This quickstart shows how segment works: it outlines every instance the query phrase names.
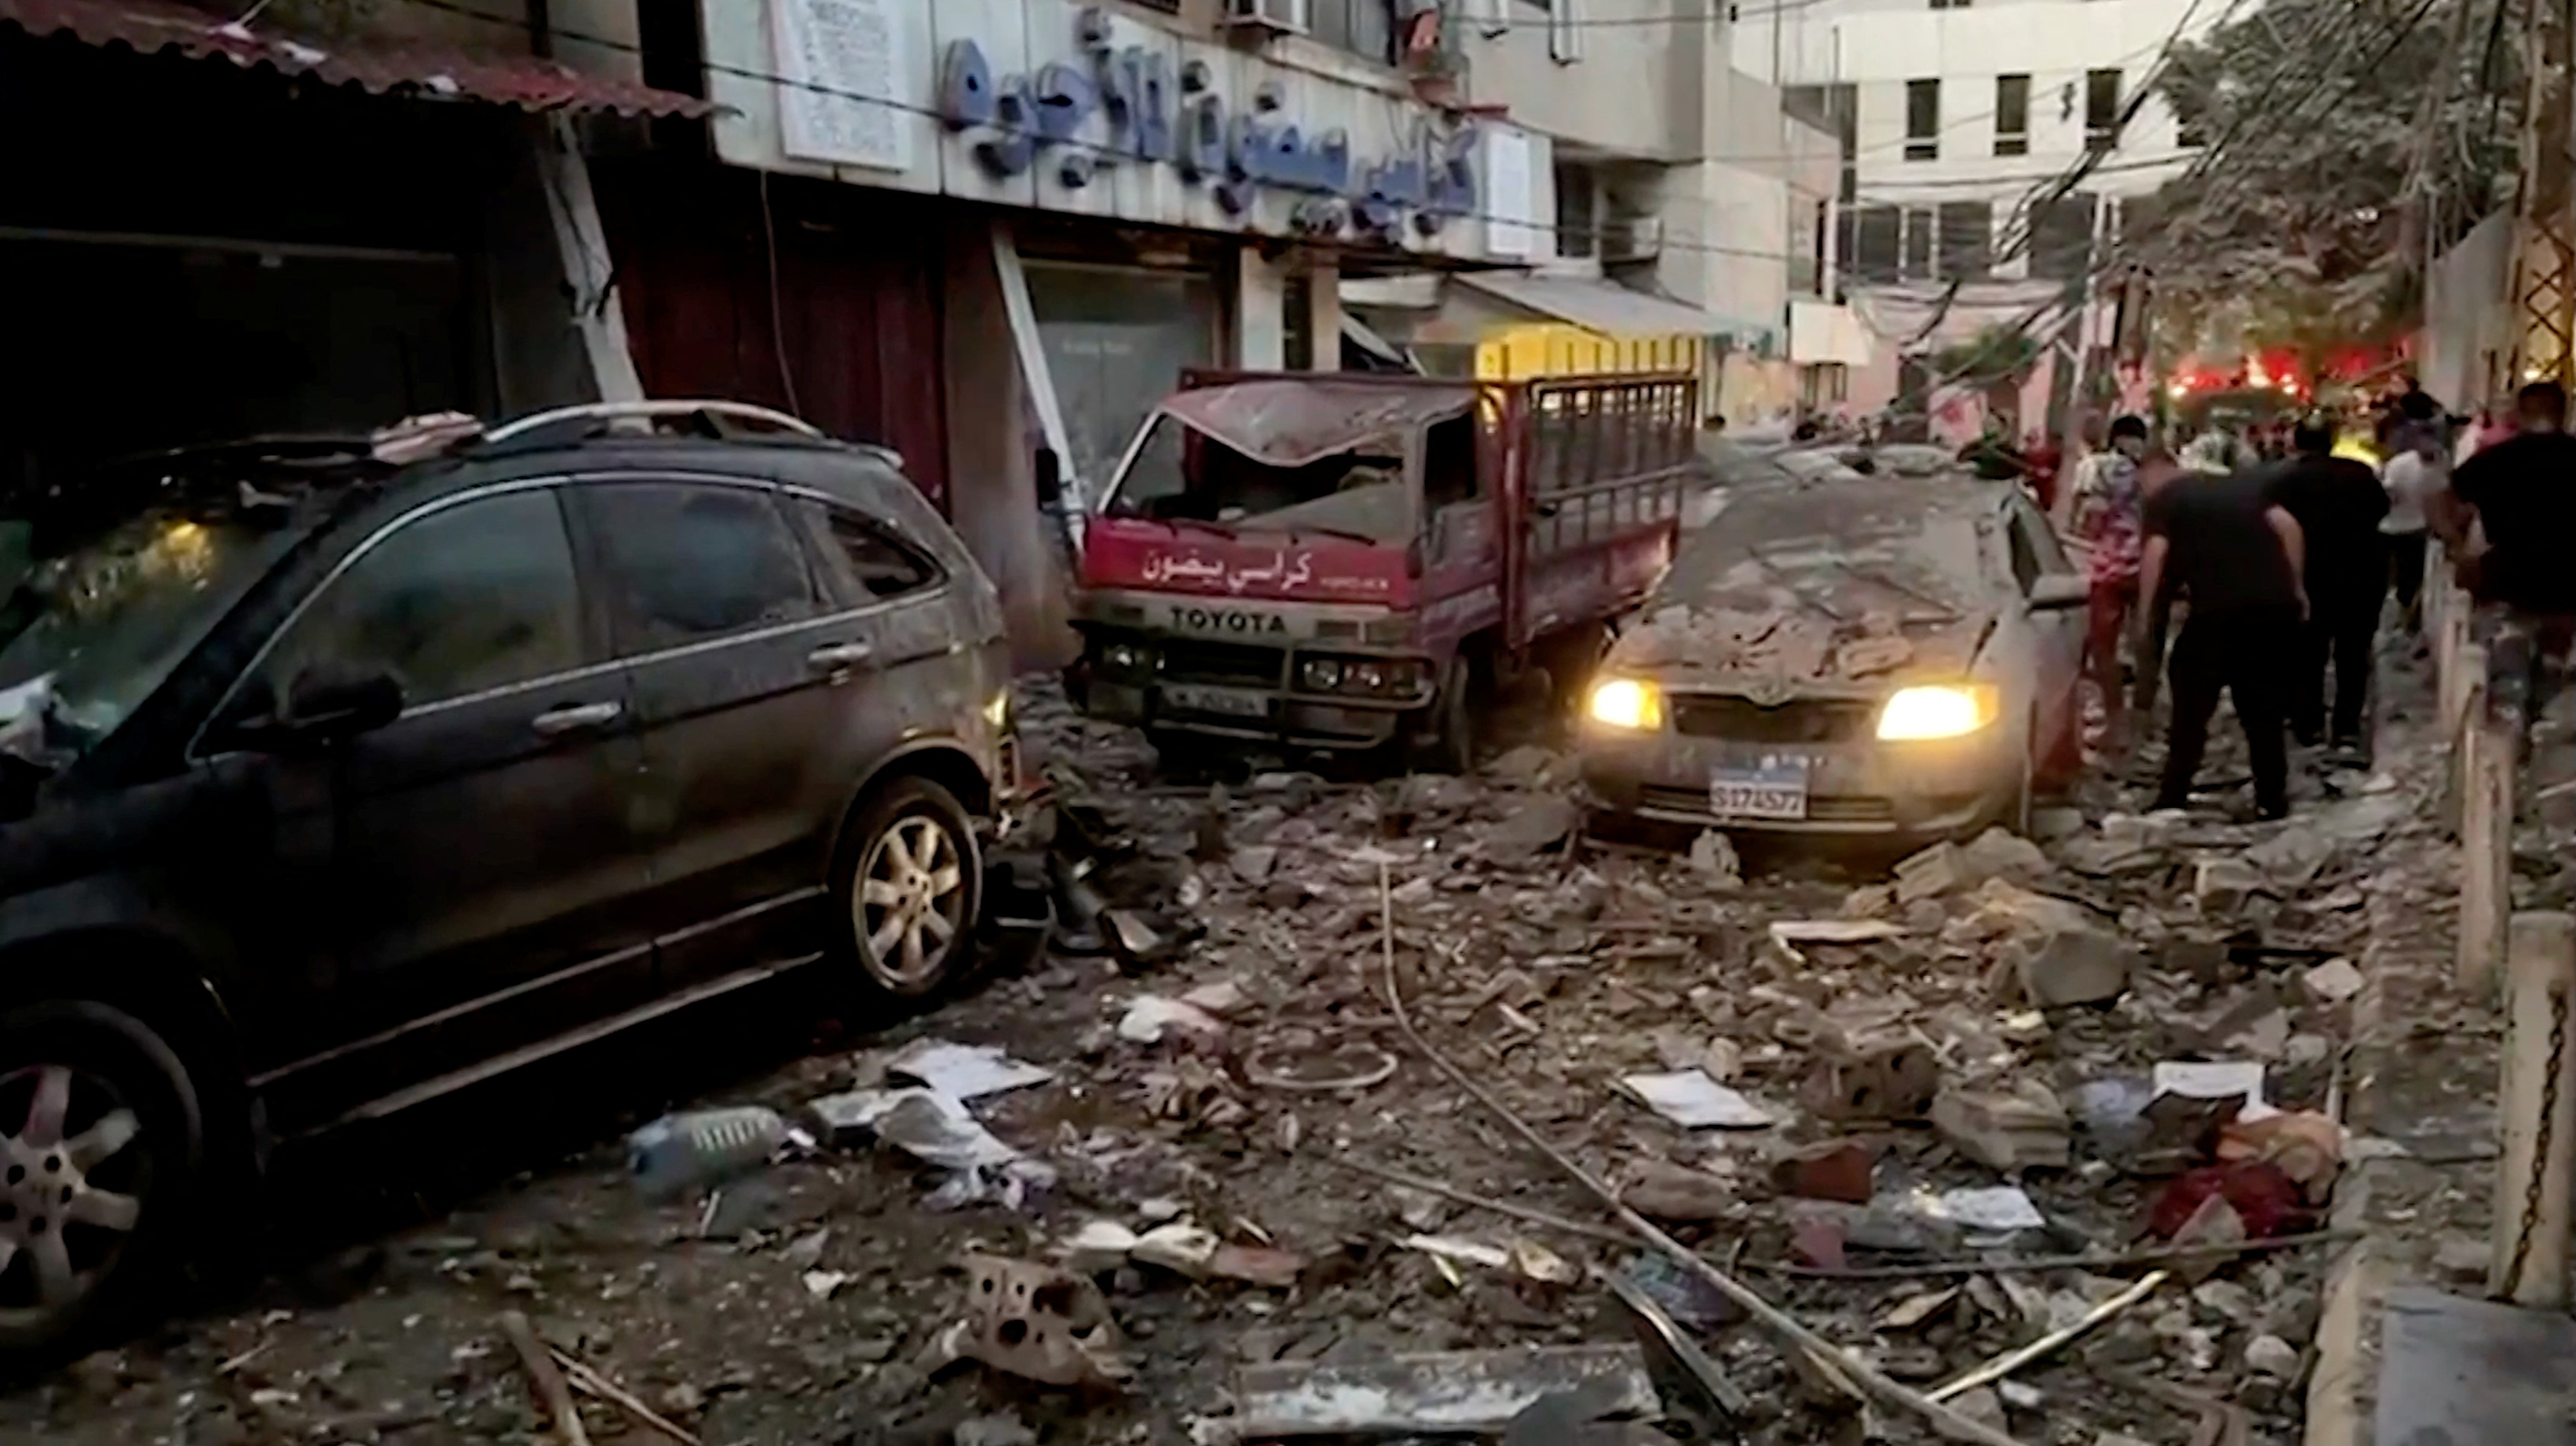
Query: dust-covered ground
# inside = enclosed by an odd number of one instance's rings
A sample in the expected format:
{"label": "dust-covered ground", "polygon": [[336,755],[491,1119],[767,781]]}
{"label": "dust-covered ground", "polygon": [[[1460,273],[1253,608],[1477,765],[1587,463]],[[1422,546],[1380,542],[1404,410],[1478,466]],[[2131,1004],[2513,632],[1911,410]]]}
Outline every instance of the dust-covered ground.
{"label": "dust-covered ground", "polygon": [[[1610,847],[1586,836],[1567,760],[1534,744],[1507,750],[1475,777],[1356,780],[1269,773],[1217,788],[1162,780],[1136,735],[1078,721],[1041,693],[1024,712],[1085,840],[1089,887],[1126,912],[992,978],[967,999],[869,1034],[835,1016],[823,981],[787,986],[283,1160],[267,1226],[150,1334],[0,1395],[0,1439],[65,1444],[556,1440],[498,1319],[521,1310],[542,1338],[705,1443],[1173,1442],[1223,1440],[1272,1385],[1419,1353],[1635,1345],[1638,1330],[1606,1282],[1618,1274],[1684,1324],[1740,1394],[1729,1409],[1653,1357],[1663,1435],[1775,1444],[1933,1438],[1905,1411],[1859,1412],[1734,1307],[1627,1237],[1601,1203],[1421,1055],[1395,1022],[1391,984],[1431,1047],[1678,1239],[1856,1359],[1923,1390],[2093,1312],[2156,1262],[2034,1269],[2029,1259],[2130,1253],[2175,1224],[2177,1170],[2211,1183],[2222,1143],[2254,1234],[2308,1228],[2333,1166],[2154,1095],[2159,1062],[2258,1063],[2264,1102],[2295,1121],[2336,1102],[2350,1003],[2343,981],[2371,918],[2400,914],[2421,791],[2390,772],[2311,770],[2290,825],[2236,825],[2223,795],[2207,813],[2134,818],[2145,790],[2104,769],[2042,820],[2043,850],[1998,837],[1905,871],[1721,849]],[[2031,1443],[2290,1441],[2315,1321],[2323,1250],[2293,1248],[2216,1261],[2206,1281],[2168,1280],[2076,1342],[1955,1403]],[[996,1047],[1049,1076],[963,1105],[1020,1162],[964,1179],[848,1128],[711,1194],[648,1202],[624,1174],[623,1133],[666,1108],[759,1102],[800,1116],[816,1098],[885,1085],[889,1058],[925,1038]],[[964,1304],[967,1253],[1049,1262],[1069,1257],[1108,1304],[1123,1383],[1046,1387],[937,1349]],[[1734,1121],[1694,1130],[1659,1116],[1622,1081],[1676,1073]],[[657,1439],[619,1406],[583,1397],[589,1440]],[[1528,1426],[1515,1440],[1638,1439]]]}

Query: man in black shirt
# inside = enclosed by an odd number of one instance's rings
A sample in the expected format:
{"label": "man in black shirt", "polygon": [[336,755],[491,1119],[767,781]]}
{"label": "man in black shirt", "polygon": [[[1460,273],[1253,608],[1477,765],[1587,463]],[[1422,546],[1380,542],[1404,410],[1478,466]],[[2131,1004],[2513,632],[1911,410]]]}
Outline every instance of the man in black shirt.
{"label": "man in black shirt", "polygon": [[2517,399],[2518,431],[2476,453],[2454,471],[2450,493],[2457,505],[2439,525],[2447,542],[2462,544],[2472,519],[2481,524],[2487,548],[2463,565],[2464,579],[2474,599],[2503,613],[2490,653],[2491,694],[2497,715],[2528,747],[2528,721],[2566,679],[2571,640],[2576,638],[2576,571],[2561,551],[2576,533],[2576,439],[2566,434],[2567,396],[2556,382],[2525,385]]}
{"label": "man in black shirt", "polygon": [[2248,743],[2258,817],[2277,820],[2288,813],[2284,693],[2307,611],[2302,537],[2296,520],[2273,500],[2269,476],[2252,470],[2221,476],[2189,476],[2167,484],[2149,499],[2144,516],[2147,535],[2141,575],[2142,612],[2152,616],[2157,603],[2179,593],[2188,604],[2188,615],[2172,649],[2169,666],[2173,710],[2166,768],[2155,808],[2184,808],[2206,747],[2208,728],[2222,688],[2231,696]]}
{"label": "man in black shirt", "polygon": [[2320,420],[2303,418],[2293,433],[2294,460],[2276,474],[2274,500],[2298,522],[2305,545],[2305,589],[2312,608],[2289,700],[2290,730],[2304,746],[2316,744],[2325,721],[2324,692],[2326,666],[2330,655],[2336,677],[2331,740],[2338,750],[2359,749],[2372,658],[2371,647],[2388,584],[2388,545],[2378,528],[2390,509],[2387,493],[2369,465],[2332,455],[2334,432]]}

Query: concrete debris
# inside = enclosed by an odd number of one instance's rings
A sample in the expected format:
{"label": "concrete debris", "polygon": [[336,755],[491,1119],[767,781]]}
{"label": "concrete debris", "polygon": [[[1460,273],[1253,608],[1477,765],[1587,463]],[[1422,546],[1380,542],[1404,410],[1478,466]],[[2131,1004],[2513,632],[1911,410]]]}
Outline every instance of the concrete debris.
{"label": "concrete debris", "polygon": [[1522,745],[1503,753],[1486,764],[1485,771],[1488,776],[1504,784],[1522,788],[1534,787],[1546,780],[1559,761],[1559,755],[1543,747],[1532,745]]}
{"label": "concrete debris", "polygon": [[1620,1197],[1631,1208],[1652,1219],[1676,1222],[1698,1222],[1725,1218],[1738,1207],[1737,1192],[1730,1182],[1705,1172],[1657,1160],[1642,1161]]}
{"label": "concrete debris", "polygon": [[1909,905],[1973,887],[1977,880],[1971,863],[1958,845],[1945,842],[1933,845],[1899,862],[1895,867],[1894,885],[1896,901],[1901,905]]}
{"label": "concrete debris", "polygon": [[1483,853],[1490,862],[1507,865],[1528,862],[1540,853],[1564,842],[1581,824],[1581,810],[1572,800],[1554,795],[1541,794],[1522,797],[1500,822],[1489,827],[1482,836]]}
{"label": "concrete debris", "polygon": [[2344,1003],[2358,995],[2365,986],[2365,980],[2357,966],[2349,958],[2337,957],[2308,971],[2302,978],[2302,984],[2309,997],[2320,1003],[2331,1005]]}
{"label": "concrete debris", "polygon": [[1165,961],[1174,950],[1174,944],[1150,925],[1142,915],[1133,910],[1113,908],[1103,911],[1100,917],[1114,951],[1125,966],[1136,969],[1149,968]]}
{"label": "concrete debris", "polygon": [[1137,1044],[1158,1044],[1169,1038],[1212,1042],[1225,1036],[1225,1023],[1207,1010],[1183,1000],[1145,994],[1131,1000],[1117,1027],[1118,1037]]}
{"label": "concrete debris", "polygon": [[1036,1446],[1038,1435],[1017,1413],[1003,1412],[962,1421],[951,1431],[952,1446]]}
{"label": "concrete debris", "polygon": [[[2003,1431],[2008,1424],[2005,1407],[1998,1393],[1990,1387],[1980,1387],[1955,1395],[1947,1402],[1958,1414],[1979,1425],[1997,1431]],[[1938,1433],[1945,1440],[1974,1441],[1978,1438],[1947,1426],[1936,1426]]]}
{"label": "concrete debris", "polygon": [[2271,1165],[2298,1186],[2311,1204],[2324,1204],[2341,1167],[2345,1134],[2337,1121],[2320,1112],[2276,1113],[2258,1120],[2239,1119],[2225,1127],[2216,1153],[2220,1163],[2258,1162]]}
{"label": "concrete debris", "polygon": [[2268,886],[2262,874],[2240,856],[2203,857],[2195,862],[2192,891],[2195,903],[2205,917],[2218,918],[2234,914],[2252,896],[2266,891]]}
{"label": "concrete debris", "polygon": [[1947,1289],[1922,1292],[1906,1297],[1881,1316],[1873,1328],[1880,1331],[1907,1331],[1915,1329],[1948,1312],[1962,1298],[1962,1287],[1951,1287]]}
{"label": "concrete debris", "polygon": [[1258,887],[1269,880],[1278,863],[1279,849],[1270,846],[1258,845],[1235,848],[1228,860],[1235,875],[1246,884]]}
{"label": "concrete debris", "polygon": [[2086,827],[2086,818],[2080,810],[2069,807],[2044,807],[2032,810],[2030,822],[2032,838],[2044,844],[2058,842],[2074,838],[2083,833]]}
{"label": "concrete debris", "polygon": [[1120,1336],[1100,1293],[1088,1280],[1065,1271],[1002,1257],[969,1254],[964,1261],[967,1276],[963,1317],[946,1328],[932,1347],[931,1361],[970,1359],[1023,1378],[1052,1386],[1116,1385],[1133,1373],[1119,1354]]}
{"label": "concrete debris", "polygon": [[1622,1076],[1620,1083],[1633,1097],[1670,1121],[1685,1128],[1764,1129],[1778,1123],[1770,1113],[1739,1092],[1712,1079],[1703,1070],[1694,1069],[1669,1073]]}
{"label": "concrete debris", "polygon": [[2236,1118],[2259,1119],[2275,1112],[2264,1098],[2265,1065],[2258,1061],[2167,1061],[2156,1064],[2151,1075],[2154,1092],[2210,1101],[2242,1101]]}
{"label": "concrete debris", "polygon": [[1962,849],[1961,855],[1975,884],[1994,878],[2008,878],[2027,882],[2042,878],[2052,870],[2049,858],[2036,844],[1998,826],[1989,828]]}
{"label": "concrete debris", "polygon": [[1693,842],[1689,855],[1690,864],[1700,883],[1712,892],[1731,892],[1743,886],[1741,861],[1732,843],[1725,834],[1712,829],[1703,831]]}
{"label": "concrete debris", "polygon": [[1845,918],[1837,919],[1773,921],[1768,927],[1769,938],[1786,956],[1798,962],[1805,962],[1808,956],[1799,949],[1798,945],[1855,945],[1903,938],[1906,930],[1897,925],[1877,918]]}
{"label": "concrete debris", "polygon": [[1914,1207],[1929,1215],[1978,1232],[2001,1233],[2044,1228],[2048,1222],[2023,1190],[2009,1186],[1953,1190],[1937,1194],[1918,1192],[1913,1198]]}
{"label": "concrete debris", "polygon": [[1579,1391],[1595,1404],[1595,1419],[1616,1415],[1651,1419],[1662,1410],[1639,1347],[1624,1345],[1532,1348],[1390,1357],[1372,1360],[1294,1362],[1248,1366],[1239,1371],[1235,1392],[1239,1412],[1231,1424],[1239,1439],[1425,1433],[1448,1435],[1499,1433],[1540,1398]]}
{"label": "concrete debris", "polygon": [[2021,957],[2016,971],[2022,995],[2030,1004],[2044,1009],[2105,1003],[2118,999],[2127,990],[2132,970],[2141,962],[2134,951],[2113,933],[2087,925],[2054,929],[2037,949]]}
{"label": "concrete debris", "polygon": [[1929,1114],[1934,1125],[1960,1153],[1995,1170],[2011,1172],[2032,1168],[2065,1168],[2071,1161],[2070,1120],[2053,1091],[2035,1081],[2024,1080],[2007,1091],[1946,1089],[1935,1100]]}
{"label": "concrete debris", "polygon": [[2275,1335],[2259,1335],[2247,1344],[2245,1358],[2248,1369],[2256,1375],[2286,1382],[2294,1382],[2300,1374],[2301,1354],[2298,1349]]}
{"label": "concrete debris", "polygon": [[1857,1041],[1844,1040],[1816,1060],[1802,1094],[1802,1104],[1818,1118],[1838,1123],[1913,1120],[1925,1117],[1942,1082],[1938,1061],[1930,1045],[1907,1037],[1866,1036]]}
{"label": "concrete debris", "polygon": [[1775,1165],[1775,1185],[1784,1194],[1801,1198],[1867,1204],[1875,1195],[1875,1174],[1880,1152],[1874,1144],[1859,1140],[1834,1140],[1805,1147]]}

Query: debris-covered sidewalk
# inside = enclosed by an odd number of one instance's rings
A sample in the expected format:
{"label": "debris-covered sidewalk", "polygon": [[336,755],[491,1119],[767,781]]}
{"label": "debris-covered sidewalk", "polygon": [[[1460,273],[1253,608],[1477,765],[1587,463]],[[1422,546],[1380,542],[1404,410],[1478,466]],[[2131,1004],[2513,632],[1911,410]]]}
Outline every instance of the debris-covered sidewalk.
{"label": "debris-covered sidewalk", "polygon": [[2343,773],[2286,828],[2134,812],[2135,794],[2110,782],[2040,819],[2041,845],[1996,832],[1865,876],[1791,858],[1747,869],[1717,835],[1673,855],[1592,843],[1562,758],[1525,746],[1471,777],[1345,782],[1281,773],[1209,788],[1161,782],[1133,733],[1084,723],[1038,697],[1027,709],[1059,790],[1059,949],[1021,973],[859,1049],[819,1054],[712,1104],[769,1106],[748,1165],[716,1148],[632,1180],[618,1140],[381,1244],[339,1291],[290,1297],[280,1284],[0,1401],[0,1433],[64,1441],[575,1439],[901,1442],[1390,1440],[1460,1431],[1531,1443],[1702,1436],[1774,1443],[1935,1439],[2100,1445],[2291,1440],[2315,1333],[2346,1136],[2337,1121],[2359,953],[2410,798],[2392,779]]}

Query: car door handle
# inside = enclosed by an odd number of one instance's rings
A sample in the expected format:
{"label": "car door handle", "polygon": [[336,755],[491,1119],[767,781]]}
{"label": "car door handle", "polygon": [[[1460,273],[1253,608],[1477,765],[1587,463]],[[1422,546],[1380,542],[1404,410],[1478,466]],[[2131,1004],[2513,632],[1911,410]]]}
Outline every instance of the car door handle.
{"label": "car door handle", "polygon": [[539,736],[550,738],[587,729],[597,728],[613,722],[623,714],[623,704],[612,701],[563,706],[538,715],[530,725]]}
{"label": "car door handle", "polygon": [[837,670],[865,665],[873,656],[873,646],[863,642],[849,642],[819,646],[808,654],[808,664],[818,670]]}

